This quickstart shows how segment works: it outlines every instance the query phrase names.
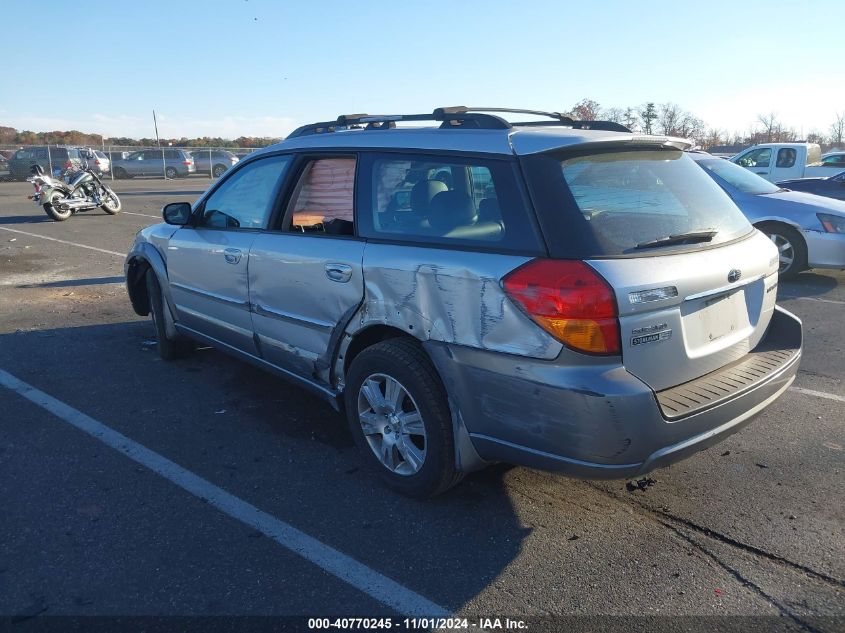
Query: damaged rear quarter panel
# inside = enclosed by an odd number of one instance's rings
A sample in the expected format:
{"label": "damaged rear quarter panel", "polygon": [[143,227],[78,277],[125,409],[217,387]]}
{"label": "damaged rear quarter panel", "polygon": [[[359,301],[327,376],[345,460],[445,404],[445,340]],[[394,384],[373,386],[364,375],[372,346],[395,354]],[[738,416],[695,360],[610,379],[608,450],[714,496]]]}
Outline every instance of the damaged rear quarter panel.
{"label": "damaged rear quarter panel", "polygon": [[554,359],[563,346],[534,323],[509,300],[501,286],[501,277],[531,259],[521,256],[386,244],[368,243],[364,255],[364,301],[358,315],[350,324],[350,334],[376,324],[390,325],[409,333],[417,338],[542,359]]}

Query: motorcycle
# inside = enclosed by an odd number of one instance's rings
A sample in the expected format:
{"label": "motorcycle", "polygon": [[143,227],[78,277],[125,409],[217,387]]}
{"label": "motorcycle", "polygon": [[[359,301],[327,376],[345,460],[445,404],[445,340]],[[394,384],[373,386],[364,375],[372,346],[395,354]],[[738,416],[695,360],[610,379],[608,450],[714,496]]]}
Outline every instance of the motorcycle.
{"label": "motorcycle", "polygon": [[65,180],[47,175],[41,166],[33,164],[29,172],[33,175],[26,180],[34,185],[35,194],[27,197],[35,203],[41,205],[46,213],[56,221],[64,221],[74,214],[99,208],[111,215],[115,215],[121,211],[121,203],[118,197],[108,186],[104,184],[97,174],[86,166],[76,172],[70,170],[64,173]]}

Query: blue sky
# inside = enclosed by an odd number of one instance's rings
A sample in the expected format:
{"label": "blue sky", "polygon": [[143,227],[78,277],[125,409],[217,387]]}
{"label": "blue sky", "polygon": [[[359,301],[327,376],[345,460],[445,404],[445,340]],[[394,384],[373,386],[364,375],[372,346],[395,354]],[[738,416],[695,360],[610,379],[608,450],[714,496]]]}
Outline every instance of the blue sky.
{"label": "blue sky", "polygon": [[[152,136],[151,109],[156,108],[163,137],[196,136],[283,135],[300,123],[333,118],[344,112],[417,112],[443,105],[494,105],[564,110],[587,96],[609,107],[673,101],[718,128],[747,132],[759,113],[775,112],[782,121],[800,132],[827,131],[837,112],[845,111],[843,0],[686,1],[511,2],[486,1],[367,2],[243,0],[74,0],[1,0],[0,17],[4,27],[0,81],[0,124],[38,131],[73,128],[107,135]],[[46,15],[55,27],[42,29]]]}

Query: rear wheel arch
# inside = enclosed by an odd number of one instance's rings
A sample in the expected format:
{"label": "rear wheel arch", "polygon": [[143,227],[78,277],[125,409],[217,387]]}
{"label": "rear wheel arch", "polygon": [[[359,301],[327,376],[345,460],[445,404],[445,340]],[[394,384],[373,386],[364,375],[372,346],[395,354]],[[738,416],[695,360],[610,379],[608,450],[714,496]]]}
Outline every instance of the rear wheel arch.
{"label": "rear wheel arch", "polygon": [[341,345],[338,358],[338,365],[342,370],[342,376],[345,378],[356,356],[369,347],[385,340],[396,338],[406,339],[419,345],[418,339],[397,327],[388,325],[379,324],[367,327],[357,332],[348,339],[348,343]]}

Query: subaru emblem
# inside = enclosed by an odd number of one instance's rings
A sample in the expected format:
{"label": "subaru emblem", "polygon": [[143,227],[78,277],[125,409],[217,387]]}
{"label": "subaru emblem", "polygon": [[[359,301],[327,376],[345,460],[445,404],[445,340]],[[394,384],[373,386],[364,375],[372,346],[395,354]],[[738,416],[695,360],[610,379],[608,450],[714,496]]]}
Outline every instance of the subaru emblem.
{"label": "subaru emblem", "polygon": [[737,269],[733,269],[729,272],[728,277],[728,281],[732,283],[738,281],[740,278],[742,273],[741,270]]}

